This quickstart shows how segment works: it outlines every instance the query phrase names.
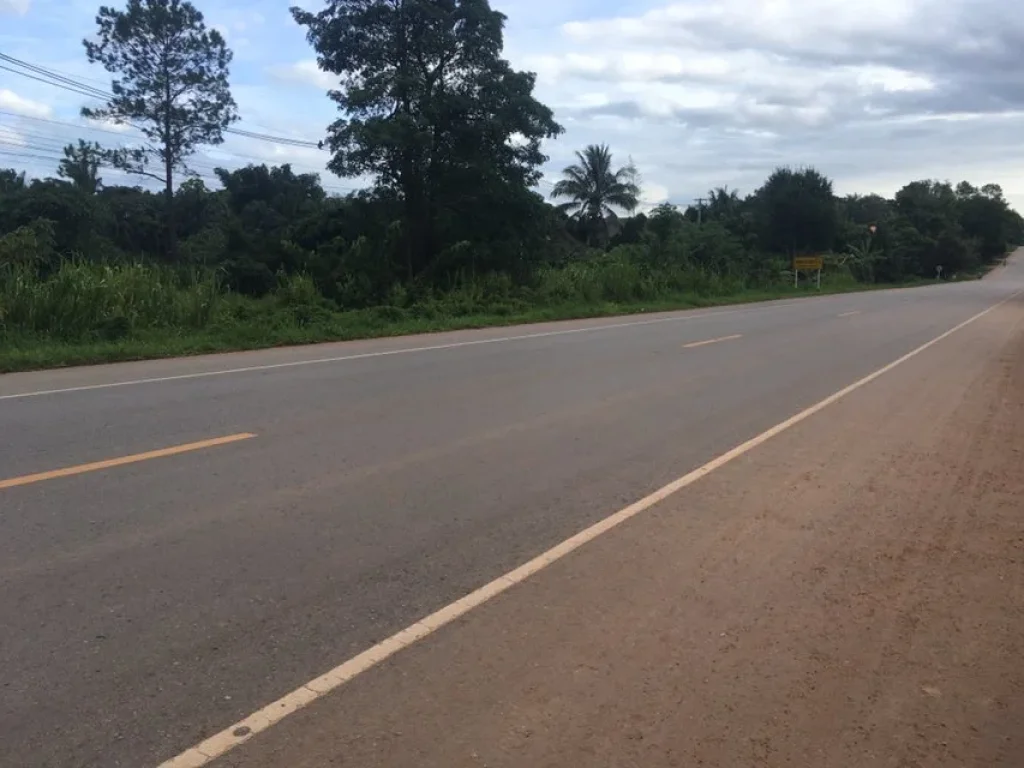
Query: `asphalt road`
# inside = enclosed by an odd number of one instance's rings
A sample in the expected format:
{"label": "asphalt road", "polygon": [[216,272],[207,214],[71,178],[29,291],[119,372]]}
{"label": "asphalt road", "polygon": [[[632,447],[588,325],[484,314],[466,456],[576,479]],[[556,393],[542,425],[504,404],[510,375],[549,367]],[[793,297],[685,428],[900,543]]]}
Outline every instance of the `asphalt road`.
{"label": "asphalt road", "polygon": [[[3,376],[0,385],[0,766],[154,766],[376,642],[684,473],[902,355],[1024,287],[1024,264],[1013,262],[984,281],[700,311]],[[53,471],[241,433],[255,435],[238,441],[59,477]]]}

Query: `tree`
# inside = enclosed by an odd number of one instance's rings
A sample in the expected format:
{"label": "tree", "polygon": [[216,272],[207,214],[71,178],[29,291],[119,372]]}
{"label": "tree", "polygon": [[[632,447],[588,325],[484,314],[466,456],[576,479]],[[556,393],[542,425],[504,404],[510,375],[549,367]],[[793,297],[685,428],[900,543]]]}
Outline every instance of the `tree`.
{"label": "tree", "polygon": [[58,175],[69,180],[77,187],[88,194],[94,195],[99,189],[103,180],[98,177],[98,173],[102,157],[102,150],[99,144],[92,142],[86,142],[80,139],[77,146],[70,144],[64,147],[64,158],[60,162],[58,168]]}
{"label": "tree", "polygon": [[[910,182],[895,194],[895,207],[897,212],[908,219],[919,232],[929,238],[938,239],[944,232],[957,227],[958,200],[957,193],[949,183],[927,180]],[[976,189],[962,184],[959,193],[969,195],[976,194]]]}
{"label": "tree", "polygon": [[757,209],[758,233],[761,245],[769,251],[789,255],[817,251],[827,251],[834,247],[839,231],[838,214],[831,181],[813,168],[800,169],[777,168],[755,195],[755,204]]}
{"label": "tree", "polygon": [[617,218],[615,207],[632,213],[639,204],[640,189],[636,182],[637,174],[635,167],[628,165],[612,171],[612,156],[608,146],[602,145],[588,145],[583,151],[575,152],[578,162],[565,168],[563,172],[564,178],[556,183],[551,194],[552,198],[568,198],[567,202],[561,204],[557,207],[584,223],[589,242],[594,236],[605,241],[608,236],[608,222]]}
{"label": "tree", "polygon": [[[173,212],[175,171],[187,170],[186,162],[198,146],[222,143],[224,130],[239,117],[227,82],[232,55],[219,31],[206,29],[203,16],[188,0],[129,0],[125,11],[102,6],[96,18],[98,28],[97,41],[83,40],[89,61],[100,64],[113,75],[112,95],[105,106],[99,109],[83,108],[82,115],[94,119],[107,119],[135,126],[152,143],[142,148],[105,150],[105,160],[127,172],[159,180],[164,186],[168,232],[168,250],[172,258],[176,252],[176,231]],[[152,160],[160,160],[160,174],[147,170]]]}
{"label": "tree", "polygon": [[736,218],[739,214],[743,203],[737,190],[731,190],[726,186],[709,190],[705,212],[705,217],[709,220],[727,221]]}
{"label": "tree", "polygon": [[968,183],[962,182],[958,189],[958,220],[965,236],[972,238],[978,249],[979,255],[984,262],[990,262],[1005,256],[1011,242],[1015,223],[1013,213],[1003,196],[1001,188],[995,184],[988,184],[968,195],[959,195],[960,188]]}
{"label": "tree", "polygon": [[488,0],[332,0],[316,15],[294,7],[292,13],[316,51],[320,68],[339,77],[339,87],[328,93],[343,115],[328,127],[327,145],[333,154],[329,168],[342,177],[373,174],[379,187],[399,195],[403,207],[402,234],[408,278],[420,274],[443,247],[435,241],[434,222],[440,210],[455,208],[461,217],[473,216],[474,190],[491,190],[501,199],[500,185],[528,186],[537,182],[542,161],[541,142],[562,132],[551,111],[532,96],[536,76],[515,70],[501,56],[505,16],[490,7]]}
{"label": "tree", "polygon": [[20,192],[26,188],[26,175],[24,171],[19,172],[13,169],[0,169],[0,194]]}
{"label": "tree", "polygon": [[846,196],[839,201],[840,210],[844,218],[848,219],[852,224],[863,226],[878,225],[891,216],[893,207],[891,201],[877,194],[859,195],[854,194]]}

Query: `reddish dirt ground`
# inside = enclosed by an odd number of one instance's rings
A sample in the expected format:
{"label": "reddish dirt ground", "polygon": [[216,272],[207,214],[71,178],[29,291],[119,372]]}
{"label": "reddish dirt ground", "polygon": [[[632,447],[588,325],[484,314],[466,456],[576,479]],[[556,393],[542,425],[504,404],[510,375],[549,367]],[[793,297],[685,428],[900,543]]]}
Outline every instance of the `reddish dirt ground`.
{"label": "reddish dirt ground", "polygon": [[773,766],[932,768],[1024,765],[1024,302],[1005,305],[818,414],[589,545],[217,761],[214,766],[362,767],[561,766]]}

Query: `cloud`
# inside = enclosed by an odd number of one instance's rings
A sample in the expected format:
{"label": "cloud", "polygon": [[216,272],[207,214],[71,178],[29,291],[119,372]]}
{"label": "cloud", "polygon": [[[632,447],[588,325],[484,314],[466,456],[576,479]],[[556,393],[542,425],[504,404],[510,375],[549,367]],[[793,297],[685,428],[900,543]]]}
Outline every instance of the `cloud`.
{"label": "cloud", "polygon": [[0,0],[0,14],[8,13],[16,15],[23,16],[27,14],[32,0]]}
{"label": "cloud", "polygon": [[323,91],[338,87],[339,81],[335,75],[325,72],[318,67],[316,61],[312,59],[307,59],[284,65],[280,65],[268,68],[268,72],[277,80],[281,82],[301,84],[315,87]]}
{"label": "cloud", "polygon": [[[545,143],[550,182],[587,143],[609,143],[619,163],[633,156],[644,179],[644,199],[687,202],[720,184],[752,192],[778,164],[813,165],[834,178],[838,192],[892,191],[913,178],[931,177],[1000,182],[1011,199],[1024,210],[1024,21],[1015,0],[665,0],[621,0],[614,4],[580,0],[491,0],[508,17],[506,54],[516,67],[538,72],[537,93],[568,131],[560,139]],[[338,85],[337,77],[319,71],[303,33],[280,4],[265,0],[211,0],[203,4],[208,23],[226,31],[236,54],[232,67],[232,88],[246,129],[316,141],[339,113],[324,92]],[[94,32],[95,4],[82,0],[34,4],[30,15],[3,17],[4,52],[107,88],[110,79],[83,59],[80,40]],[[90,99],[0,72],[0,109],[81,124],[77,112]],[[198,164],[290,161],[303,170],[322,170],[327,153],[232,137]],[[62,143],[80,136],[117,143],[110,134],[24,122],[24,133]],[[0,0],[0,11],[24,13],[30,0]],[[342,187],[358,183],[324,174],[324,181]],[[15,93],[46,100],[40,104]]]}
{"label": "cloud", "polygon": [[1024,128],[1024,20],[1014,0],[777,0],[691,0],[659,5],[612,18],[571,20],[560,25],[558,37],[532,45],[526,36],[514,40],[515,64],[538,73],[538,95],[553,107],[568,131],[559,143],[547,145],[558,168],[574,147],[603,140],[633,154],[644,176],[683,202],[721,183],[751,192],[777,164],[813,164],[836,179],[839,191],[876,184],[887,193],[918,176],[955,177],[987,174],[1008,189],[1024,189],[1024,156],[1017,137]]}
{"label": "cloud", "polygon": [[127,123],[118,122],[112,119],[92,119],[82,117],[82,123],[86,126],[99,129],[105,132],[113,132],[125,134],[136,133],[137,129],[133,126]]}
{"label": "cloud", "polygon": [[22,97],[10,90],[0,88],[0,109],[31,117],[44,118],[49,117],[52,113],[51,107],[46,104]]}

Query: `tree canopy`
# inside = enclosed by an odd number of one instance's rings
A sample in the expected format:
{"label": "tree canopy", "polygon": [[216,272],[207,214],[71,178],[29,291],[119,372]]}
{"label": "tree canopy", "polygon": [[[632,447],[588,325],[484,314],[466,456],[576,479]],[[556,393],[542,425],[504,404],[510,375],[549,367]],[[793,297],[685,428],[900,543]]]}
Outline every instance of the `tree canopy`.
{"label": "tree canopy", "polygon": [[534,75],[514,70],[502,56],[504,16],[482,0],[333,0],[316,14],[293,7],[292,13],[317,53],[320,68],[339,77],[338,87],[328,93],[343,115],[328,127],[327,144],[333,155],[328,167],[342,177],[371,174],[380,190],[398,195],[403,205],[403,239],[407,277],[419,275],[448,243],[439,242],[437,221],[454,215],[473,216],[474,198],[484,208],[536,182],[544,158],[540,142],[562,132],[549,109],[533,97]]}
{"label": "tree canopy", "polygon": [[552,198],[569,198],[557,206],[558,210],[568,213],[583,224],[586,236],[601,241],[607,240],[609,233],[609,220],[617,220],[616,208],[631,214],[638,206],[641,191],[636,182],[637,171],[634,165],[630,164],[614,170],[612,156],[608,145],[588,145],[584,150],[576,152],[578,162],[565,168],[562,179],[555,184],[551,194]]}
{"label": "tree canopy", "polygon": [[[177,240],[170,202],[173,196],[175,172],[187,170],[186,160],[201,145],[214,145],[223,142],[223,131],[239,117],[227,82],[232,54],[218,30],[207,29],[202,13],[186,0],[129,0],[124,11],[103,5],[96,16],[97,39],[83,41],[89,62],[99,63],[113,75],[110,98],[102,108],[82,108],[83,116],[133,125],[152,143],[141,147],[109,149],[104,156],[107,163],[134,174],[162,181],[168,202],[169,248],[173,254]],[[160,162],[160,174],[148,170],[153,159]]]}
{"label": "tree canopy", "polygon": [[60,161],[57,171],[59,176],[65,178],[88,194],[96,194],[103,181],[98,175],[102,160],[102,150],[96,142],[86,142],[80,139],[76,145],[68,145],[63,149],[64,159]]}
{"label": "tree canopy", "polygon": [[[894,193],[838,196],[823,169],[779,166],[749,195],[720,185],[695,205],[643,202],[639,176],[631,160],[619,166],[605,143],[582,147],[546,199],[538,190],[546,143],[562,132],[550,109],[534,98],[534,74],[516,71],[502,56],[504,17],[484,0],[331,0],[317,13],[291,9],[335,85],[329,93],[340,114],[325,130],[331,172],[371,183],[346,195],[329,194],[318,175],[289,164],[220,168],[210,178],[181,178],[196,147],[219,142],[237,116],[227,80],[231,55],[223,39],[186,0],[128,0],[125,10],[100,8],[97,40],[86,42],[87,54],[112,72],[112,94],[106,106],[86,115],[130,123],[143,131],[143,145],[105,148],[82,138],[55,161],[56,178],[27,178],[23,171],[0,169],[0,334],[100,335],[106,339],[152,322],[170,322],[163,310],[184,294],[176,315],[197,327],[236,328],[261,339],[297,338],[314,326],[333,339],[336,312],[356,313],[361,329],[395,316],[430,325],[439,317],[513,317],[532,307],[545,314],[557,307],[662,302],[695,295],[709,297],[791,290],[793,256],[812,254],[825,257],[825,283],[896,283],[919,278],[978,276],[1024,239],[1024,223],[996,184],[915,180]],[[159,180],[160,192],[106,183],[99,174],[106,163]],[[89,317],[75,315],[87,305],[77,295],[97,300]]]}
{"label": "tree canopy", "polygon": [[831,250],[836,244],[839,222],[831,180],[813,168],[797,169],[782,166],[773,172],[762,187],[755,192],[755,214],[764,247],[771,251],[791,255]]}

